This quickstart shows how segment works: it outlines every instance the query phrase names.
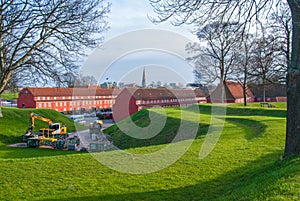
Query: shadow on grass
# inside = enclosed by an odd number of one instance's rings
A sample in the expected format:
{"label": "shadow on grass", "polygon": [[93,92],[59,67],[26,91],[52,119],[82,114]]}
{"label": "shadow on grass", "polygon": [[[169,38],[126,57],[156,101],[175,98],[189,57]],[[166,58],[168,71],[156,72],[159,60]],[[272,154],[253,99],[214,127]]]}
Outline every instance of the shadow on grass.
{"label": "shadow on grass", "polygon": [[[165,190],[152,191],[146,192],[117,194],[105,195],[101,194],[101,192],[94,192],[99,195],[80,197],[75,196],[63,199],[56,199],[59,200],[71,201],[76,200],[151,200],[270,200],[280,193],[276,187],[278,180],[294,176],[298,172],[299,174],[300,167],[299,158],[290,158],[283,161],[278,161],[274,162],[274,159],[278,158],[282,153],[280,151],[265,155],[258,159],[249,163],[242,167],[225,173],[214,179],[198,183],[195,185]],[[288,193],[293,193],[294,192],[286,192],[288,196]]]}
{"label": "shadow on grass", "polygon": [[[209,126],[208,124],[200,124],[197,122],[189,121],[178,118],[168,117],[166,123],[162,129],[158,134],[151,138],[147,139],[139,139],[131,137],[122,132],[116,125],[106,129],[106,133],[110,135],[113,139],[114,145],[120,149],[125,149],[134,148],[157,145],[161,145],[178,142],[184,140],[193,139],[206,134]],[[73,154],[77,154],[78,152],[55,150],[50,149],[18,148],[14,148],[6,146],[6,145],[15,143],[21,141],[21,137],[17,136],[7,136],[0,133],[0,142],[4,144],[4,145],[0,146],[0,158],[8,159],[23,158],[29,158],[51,156],[56,156]],[[141,127],[147,127],[151,123],[149,117],[149,110],[143,110],[131,117],[135,124]],[[174,140],[178,133],[180,125],[185,125],[185,133],[180,139]],[[195,133],[197,135],[192,137],[191,133]],[[163,115],[157,114],[158,118]],[[123,123],[126,125],[126,119]]]}
{"label": "shadow on grass", "polygon": [[21,135],[19,136],[9,136],[2,134],[0,134],[0,143],[7,144],[13,144],[17,142],[21,142]]}
{"label": "shadow on grass", "polygon": [[23,159],[30,158],[45,157],[60,156],[78,154],[83,154],[84,152],[75,151],[61,150],[56,150],[45,148],[26,148],[12,147],[8,147],[7,145],[4,145],[0,146],[0,159]]}
{"label": "shadow on grass", "polygon": [[261,122],[253,120],[242,118],[226,118],[226,121],[228,121],[243,129],[246,139],[250,141],[251,140],[261,137],[265,131],[267,127],[266,125],[261,123]]}
{"label": "shadow on grass", "polygon": [[[226,109],[226,115],[231,116],[260,116],[277,117],[282,118],[286,117],[286,110],[282,109],[274,108],[259,108],[239,107],[235,107],[227,106]],[[212,109],[213,107],[216,111],[219,107],[223,107],[225,106],[221,106],[212,104],[200,104],[199,106],[200,114],[211,114]],[[191,106],[190,109],[188,108],[189,111],[196,111],[192,108],[196,106]]]}
{"label": "shadow on grass", "polygon": [[[160,133],[153,137],[149,139],[137,139],[129,136],[122,132],[116,125],[106,130],[107,134],[111,135],[115,145],[120,149],[124,149],[142,147],[156,145],[161,145],[171,143],[177,134],[180,124],[189,125],[186,130],[187,134],[190,132],[188,128],[193,128],[197,127],[198,129],[196,138],[207,134],[209,128],[209,124],[198,123],[190,121],[183,120],[179,118],[168,117],[166,123]],[[286,112],[283,110],[277,110],[275,109],[269,110],[257,108],[235,108],[227,107],[227,121],[234,123],[237,126],[243,128],[247,140],[251,140],[254,138],[260,137],[266,129],[266,125],[265,125],[258,121],[241,118],[230,118],[230,116],[260,116],[285,117]],[[150,121],[148,117],[149,113],[146,109],[136,114],[131,117],[133,122],[138,126],[145,127],[149,125]],[[199,105],[200,114],[211,114],[212,106],[210,105]],[[190,106],[192,107],[185,108],[185,110],[191,112],[195,112],[194,108],[199,106]],[[171,108],[179,113],[182,108]],[[216,111],[223,106],[214,106]],[[125,122],[121,122],[126,124],[126,119]]]}
{"label": "shadow on grass", "polygon": [[[180,118],[167,117],[166,123],[160,132],[155,136],[148,139],[138,139],[138,133],[136,138],[130,136],[120,130],[117,125],[115,125],[105,130],[105,133],[109,134],[112,138],[114,142],[114,145],[120,149],[125,149],[141,147],[167,144],[184,140],[195,139],[197,136],[204,135],[207,133],[209,125],[207,124],[202,124],[195,122],[180,119]],[[138,119],[136,115],[132,116],[132,120],[137,126],[142,127],[146,127],[150,124],[149,120],[148,111],[144,110],[146,111],[141,111],[137,114],[139,118]],[[180,125],[185,125],[184,131],[186,134],[180,139],[176,141],[174,139],[178,134],[179,129]],[[195,133],[196,129],[196,136],[193,136],[192,133]],[[126,125],[126,120],[122,123]],[[128,132],[134,132],[133,130]],[[148,131],[151,133],[151,130]]]}

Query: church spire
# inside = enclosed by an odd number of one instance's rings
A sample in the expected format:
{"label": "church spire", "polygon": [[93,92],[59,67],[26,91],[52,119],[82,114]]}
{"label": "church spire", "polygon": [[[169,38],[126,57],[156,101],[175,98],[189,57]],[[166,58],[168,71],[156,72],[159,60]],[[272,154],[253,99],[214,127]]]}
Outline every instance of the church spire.
{"label": "church spire", "polygon": [[143,70],[142,81],[142,88],[146,88],[146,79],[145,70],[145,66]]}

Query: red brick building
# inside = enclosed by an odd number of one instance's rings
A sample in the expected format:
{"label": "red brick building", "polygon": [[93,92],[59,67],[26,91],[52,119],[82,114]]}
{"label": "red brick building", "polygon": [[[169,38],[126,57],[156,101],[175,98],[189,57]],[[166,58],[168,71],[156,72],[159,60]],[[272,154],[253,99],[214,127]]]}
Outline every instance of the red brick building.
{"label": "red brick building", "polygon": [[175,89],[159,88],[147,89],[125,88],[120,93],[117,97],[114,104],[113,109],[114,120],[119,121],[135,113],[144,108],[159,107],[167,107],[184,106],[188,106],[199,103],[206,103],[207,101],[205,94],[202,91],[198,90]]}
{"label": "red brick building", "polygon": [[[223,102],[228,103],[242,103],[244,102],[243,87],[241,83],[229,81],[226,81],[224,85],[224,91],[225,99]],[[211,94],[209,102],[222,102],[222,101],[221,98],[222,94],[221,87],[219,84],[216,89]],[[254,96],[250,89],[249,90],[248,86],[246,90],[247,102],[254,102]]]}
{"label": "red brick building", "polygon": [[87,110],[94,108],[98,109],[101,108],[111,108],[113,105],[116,97],[120,90],[118,89],[84,88],[24,88],[19,94],[17,102],[18,108],[46,108],[55,110],[61,112],[77,110],[81,110],[83,108]]}
{"label": "red brick building", "polygon": [[[256,102],[287,102],[287,92],[286,85],[284,84],[276,84],[272,83],[265,86],[264,86],[261,84],[253,84],[249,85],[250,90],[253,92],[255,99]],[[265,95],[265,101],[264,98],[264,93]]]}

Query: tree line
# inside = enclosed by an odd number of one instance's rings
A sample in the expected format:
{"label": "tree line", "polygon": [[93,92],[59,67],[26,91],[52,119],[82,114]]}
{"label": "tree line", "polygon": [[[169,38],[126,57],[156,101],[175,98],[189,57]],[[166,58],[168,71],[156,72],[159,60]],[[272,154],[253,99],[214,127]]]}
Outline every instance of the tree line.
{"label": "tree line", "polygon": [[253,27],[246,33],[244,29],[240,29],[241,25],[238,21],[226,22],[210,22],[204,26],[196,25],[195,34],[199,40],[199,43],[187,44],[187,50],[192,56],[187,59],[195,65],[194,74],[197,82],[207,85],[213,83],[218,79],[222,84],[228,79],[238,81],[243,85],[244,97],[244,105],[247,105],[246,99],[247,83],[258,84],[263,85],[263,99],[265,102],[265,86],[271,83],[281,84],[285,84],[287,69],[291,59],[291,33],[292,23],[291,14],[287,3],[282,3],[280,7],[273,7],[269,16],[261,21],[256,21],[251,25],[256,27]]}
{"label": "tree line", "polygon": [[[201,26],[200,30],[216,21],[219,24],[229,24],[232,22],[237,22],[243,36],[247,37],[254,22],[260,22],[270,16],[274,8],[278,10],[283,9],[288,5],[287,13],[291,16],[292,22],[292,32],[286,35],[292,38],[291,51],[287,47],[281,46],[286,56],[287,74],[286,78],[287,88],[287,113],[286,142],[284,156],[288,156],[300,153],[300,78],[300,0],[238,0],[240,1],[230,0],[226,1],[220,0],[149,0],[157,16],[152,18],[152,21],[156,23],[167,21],[171,21],[173,25],[178,26],[185,24],[192,24]],[[271,62],[262,55],[274,54],[274,52],[265,52],[264,47],[270,40],[265,33],[262,33],[263,37],[255,45],[263,48],[254,53],[255,62],[262,67],[266,64],[266,66]],[[224,77],[226,73],[230,69],[226,69],[227,65],[220,64],[221,69],[219,75]],[[273,18],[282,22],[282,26],[287,26],[282,19]],[[285,34],[275,36],[284,40]],[[227,64],[231,62],[231,56],[227,56]],[[260,57],[266,61],[259,61]],[[259,71],[266,71],[263,68]],[[213,59],[211,63],[215,64]]]}

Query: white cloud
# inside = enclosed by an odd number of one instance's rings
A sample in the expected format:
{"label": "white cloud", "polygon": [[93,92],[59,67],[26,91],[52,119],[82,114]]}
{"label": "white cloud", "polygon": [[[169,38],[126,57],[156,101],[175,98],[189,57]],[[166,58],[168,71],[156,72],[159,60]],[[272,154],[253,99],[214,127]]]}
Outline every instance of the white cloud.
{"label": "white cloud", "polygon": [[187,26],[175,27],[168,22],[164,22],[157,25],[153,24],[148,18],[148,16],[155,16],[155,14],[152,10],[152,8],[148,0],[111,0],[112,3],[111,12],[109,15],[109,24],[111,28],[105,36],[108,39],[130,31],[133,31],[141,29],[163,29],[181,34],[193,40],[197,40],[195,36],[191,34],[192,26]]}
{"label": "white cloud", "polygon": [[[168,21],[155,26],[148,18],[148,15],[155,16],[149,3],[148,0],[111,0],[112,4],[111,12],[109,15],[109,26],[112,28],[104,35],[105,39],[104,44],[90,55],[83,67],[83,72],[87,74],[93,75],[98,79],[103,81],[107,77],[112,81],[131,83],[134,82],[139,84],[141,81],[141,70],[144,66],[148,66],[148,81],[177,82],[193,82],[193,75],[191,66],[185,60],[186,56],[185,46],[188,42],[195,41],[196,37],[189,32],[192,27],[185,26],[181,27],[173,27]],[[143,29],[153,29],[166,30],[169,32],[161,31],[145,31],[141,35],[139,31],[136,37],[134,31]],[[174,55],[169,55],[158,50],[166,50]],[[126,57],[118,59],[113,57],[122,55]],[[148,53],[151,48],[156,49],[152,53]],[[144,47],[148,52],[141,53]],[[130,52],[132,50],[138,50],[134,53]],[[173,31],[178,34],[172,34]],[[128,32],[131,32],[128,37]]]}

